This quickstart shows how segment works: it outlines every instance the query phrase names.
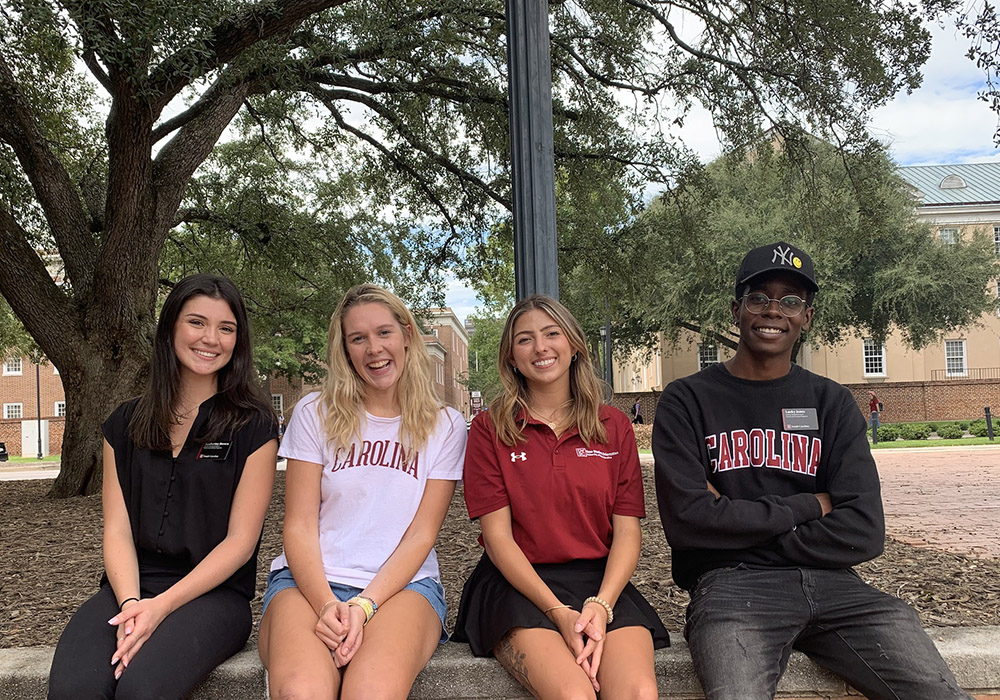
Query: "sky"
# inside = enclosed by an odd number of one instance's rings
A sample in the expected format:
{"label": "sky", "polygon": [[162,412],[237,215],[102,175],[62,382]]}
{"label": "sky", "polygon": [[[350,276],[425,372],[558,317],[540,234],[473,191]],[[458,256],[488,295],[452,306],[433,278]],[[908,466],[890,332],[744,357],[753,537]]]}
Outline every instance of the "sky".
{"label": "sky", "polygon": [[[974,162],[1000,161],[1000,150],[992,143],[998,117],[976,94],[985,86],[984,74],[964,55],[969,44],[952,29],[930,26],[933,37],[931,56],[924,68],[924,79],[921,87],[909,95],[901,95],[874,113],[870,127],[872,134],[888,145],[893,158],[901,165],[944,164]],[[707,161],[719,155],[721,148],[707,112],[692,112],[680,134],[685,143]],[[462,321],[474,312],[477,303],[476,294],[452,276],[448,276],[446,294],[447,303]]]}

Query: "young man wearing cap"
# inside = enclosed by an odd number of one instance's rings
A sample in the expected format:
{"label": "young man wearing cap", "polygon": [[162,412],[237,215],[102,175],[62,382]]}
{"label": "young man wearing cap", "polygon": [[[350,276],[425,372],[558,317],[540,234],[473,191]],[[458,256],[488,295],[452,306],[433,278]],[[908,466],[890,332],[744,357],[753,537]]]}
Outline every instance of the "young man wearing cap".
{"label": "young man wearing cap", "polygon": [[848,389],[790,363],[793,348],[813,318],[812,298],[818,290],[810,257],[782,241],[750,250],[738,271],[731,311],[740,336],[734,357],[669,385],[659,400],[654,423],[653,448],[659,513],[671,548],[674,581],[691,593],[685,632],[696,670],[708,700],[770,700],[793,648],[802,651],[873,700],[940,700],[971,697],[962,691],[908,604],[865,584],[851,567],[881,554],[884,542],[884,523],[878,476],[867,442],[865,420]]}

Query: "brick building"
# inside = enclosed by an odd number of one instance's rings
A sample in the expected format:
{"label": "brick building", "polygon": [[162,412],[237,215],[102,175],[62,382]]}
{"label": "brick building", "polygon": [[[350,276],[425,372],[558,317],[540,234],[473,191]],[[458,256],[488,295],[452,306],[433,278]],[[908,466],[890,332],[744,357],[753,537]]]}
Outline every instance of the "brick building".
{"label": "brick building", "polygon": [[[867,415],[868,391],[875,391],[884,404],[883,422],[976,418],[982,416],[986,405],[1000,411],[1000,311],[983,315],[976,326],[949,333],[938,342],[916,352],[903,344],[898,333],[892,333],[882,345],[869,338],[851,338],[840,346],[802,347],[799,360],[801,366],[848,386],[859,400],[859,405]],[[1000,259],[1000,163],[900,167],[898,172],[911,188],[918,218],[932,226],[943,246],[982,229],[993,236],[996,256]],[[650,356],[638,354],[614,365],[614,389],[616,393],[657,393],[673,379],[694,373],[705,366],[729,358],[730,351],[689,333],[676,351],[663,343]],[[1000,298],[1000,280],[992,281],[990,291]]]}
{"label": "brick building", "polygon": [[[44,454],[57,454],[61,452],[61,447],[66,408],[65,397],[58,371],[53,365],[45,361],[36,366],[29,357],[12,355],[4,359],[0,373],[0,402],[2,409],[0,416],[0,442],[4,443],[9,454],[33,456],[37,454],[37,425],[39,419],[48,425],[48,449],[43,448]],[[22,450],[22,440],[27,440],[28,449]]]}

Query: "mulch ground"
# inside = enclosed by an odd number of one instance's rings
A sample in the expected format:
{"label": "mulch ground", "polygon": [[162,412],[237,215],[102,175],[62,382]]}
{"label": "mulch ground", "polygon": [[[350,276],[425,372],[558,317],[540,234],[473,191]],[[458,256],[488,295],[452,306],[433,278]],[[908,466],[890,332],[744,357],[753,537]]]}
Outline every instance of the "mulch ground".
{"label": "mulch ground", "polygon": [[[95,592],[102,571],[100,496],[55,500],[45,497],[51,482],[43,481],[2,482],[0,489],[0,648],[54,645],[73,611]],[[918,548],[889,539],[884,556],[858,567],[859,574],[872,585],[906,600],[917,609],[925,626],[961,626],[1000,625],[1000,561]],[[670,578],[669,553],[658,518],[649,469],[645,468],[648,518],[643,521],[643,551],[633,582],[658,611],[668,629],[679,634],[688,597]],[[459,488],[437,543],[437,547],[449,610],[449,625],[453,624],[462,584],[480,557],[477,525],[468,521]],[[262,593],[270,561],[281,549],[281,518],[284,500],[284,472],[279,472],[274,499],[266,522],[259,560],[258,593]],[[255,617],[260,615],[260,594],[254,602]]]}

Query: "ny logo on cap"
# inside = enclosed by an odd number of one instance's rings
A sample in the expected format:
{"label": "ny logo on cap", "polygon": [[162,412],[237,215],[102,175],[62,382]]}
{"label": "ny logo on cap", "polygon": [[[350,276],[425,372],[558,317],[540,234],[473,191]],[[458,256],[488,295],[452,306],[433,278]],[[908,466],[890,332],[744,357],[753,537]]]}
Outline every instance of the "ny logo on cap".
{"label": "ny logo on cap", "polygon": [[510,454],[510,458],[512,463],[518,460],[526,461],[526,452],[523,451],[519,453],[512,452]]}
{"label": "ny logo on cap", "polygon": [[801,260],[796,256],[794,255],[790,246],[786,246],[783,250],[781,246],[779,246],[772,250],[772,263],[780,261],[781,264],[792,266],[796,268],[801,268],[802,264]]}

